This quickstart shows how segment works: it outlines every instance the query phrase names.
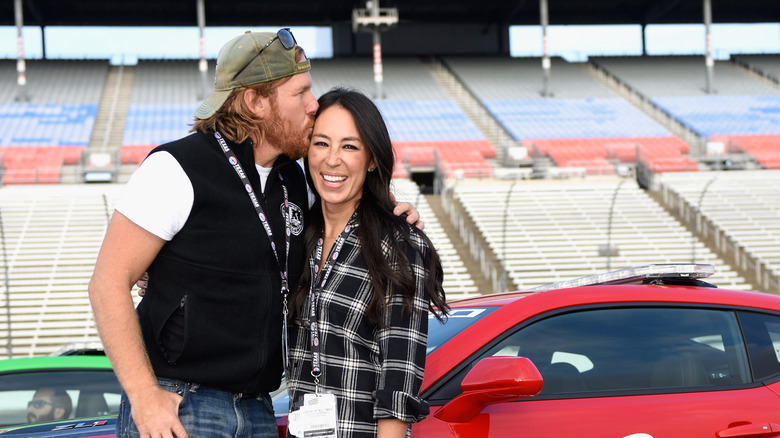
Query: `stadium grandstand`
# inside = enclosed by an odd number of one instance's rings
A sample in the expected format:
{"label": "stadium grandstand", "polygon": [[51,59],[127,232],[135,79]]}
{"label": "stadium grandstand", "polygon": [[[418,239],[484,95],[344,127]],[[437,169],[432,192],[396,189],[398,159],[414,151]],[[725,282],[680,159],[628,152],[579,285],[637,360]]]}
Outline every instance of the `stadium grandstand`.
{"label": "stadium grandstand", "polygon": [[[780,294],[780,48],[771,53],[736,53],[714,61],[710,52],[668,55],[596,53],[581,61],[550,53],[510,56],[510,27],[598,24],[706,24],[702,8],[712,7],[716,23],[780,22],[777,9],[760,0],[663,2],[648,0],[617,7],[605,0],[542,0],[538,2],[396,1],[376,10],[364,2],[300,2],[293,6],[237,1],[229,7],[206,0],[109,3],[86,0],[67,2],[18,0],[0,5],[0,26],[15,26],[15,12],[23,12],[23,24],[38,26],[196,26],[199,8],[208,26],[273,27],[319,26],[329,28],[333,56],[312,59],[315,97],[338,85],[358,89],[373,97],[387,122],[396,154],[394,192],[399,200],[412,202],[422,214],[426,230],[442,256],[448,299],[534,287],[560,280],[652,263],[694,262],[714,264],[717,273],[710,280],[720,287]],[[134,63],[106,59],[55,59],[44,52],[38,59],[0,59],[0,239],[3,267],[0,297],[0,358],[52,354],[68,343],[98,341],[86,290],[114,203],[129,177],[153,147],[189,134],[194,109],[207,92],[203,79],[214,77],[214,56],[140,58]]]}

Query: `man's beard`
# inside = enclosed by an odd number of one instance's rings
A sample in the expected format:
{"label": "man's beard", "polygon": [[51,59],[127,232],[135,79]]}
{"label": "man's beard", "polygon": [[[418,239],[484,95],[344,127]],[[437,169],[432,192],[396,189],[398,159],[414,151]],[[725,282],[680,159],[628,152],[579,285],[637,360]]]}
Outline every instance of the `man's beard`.
{"label": "man's beard", "polygon": [[43,422],[52,421],[54,420],[54,415],[53,410],[48,413],[44,415],[37,415],[29,413],[28,414],[28,423],[39,423]]}
{"label": "man's beard", "polygon": [[265,127],[264,138],[266,142],[275,146],[279,149],[281,153],[294,160],[304,157],[307,154],[310,140],[314,117],[310,116],[310,122],[307,129],[303,130],[293,126],[290,121],[282,117],[275,101],[273,101],[271,109],[271,117],[264,122]]}

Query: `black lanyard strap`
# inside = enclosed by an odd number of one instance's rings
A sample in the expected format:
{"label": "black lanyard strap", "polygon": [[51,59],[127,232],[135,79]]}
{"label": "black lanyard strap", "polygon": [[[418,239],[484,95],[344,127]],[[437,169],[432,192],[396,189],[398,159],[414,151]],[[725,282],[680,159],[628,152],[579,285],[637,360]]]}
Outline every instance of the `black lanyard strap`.
{"label": "black lanyard strap", "polygon": [[286,246],[284,264],[279,257],[271,226],[261,204],[258,200],[253,188],[236,155],[230,148],[227,143],[217,130],[214,134],[229,163],[233,168],[238,176],[241,180],[248,195],[266,232],[280,272],[281,280],[281,292],[283,295],[283,327],[282,340],[284,351],[284,355],[285,367],[288,355],[287,328],[287,296],[289,292],[288,273],[288,263],[290,247],[291,231],[291,211],[287,189],[281,172],[277,172],[280,180],[284,195],[284,204],[283,215],[285,222],[285,244]]}
{"label": "black lanyard strap", "polygon": [[318,240],[316,249],[313,255],[310,259],[311,279],[310,292],[310,305],[309,318],[311,326],[312,369],[311,373],[315,380],[315,385],[318,385],[318,379],[322,372],[319,337],[317,319],[317,301],[319,296],[324,289],[330,274],[337,260],[342,248],[348,237],[357,226],[357,212],[355,212],[349,220],[346,226],[334,243],[331,253],[334,256],[328,258],[320,273],[319,267],[322,262],[323,252],[324,236]]}
{"label": "black lanyard strap", "polygon": [[278,254],[271,227],[267,217],[260,204],[249,180],[246,175],[236,155],[229,147],[219,132],[215,132],[215,136],[227,158],[228,162],[234,169],[241,180],[250,199],[267,234],[275,257],[280,270],[280,274],[282,279],[282,293],[288,293],[288,275],[287,262],[289,257],[291,228],[290,221],[291,215],[287,189],[282,174],[278,173],[281,183],[284,195],[284,203],[285,207],[283,215],[285,220],[285,238],[286,250],[284,264],[282,262]]}

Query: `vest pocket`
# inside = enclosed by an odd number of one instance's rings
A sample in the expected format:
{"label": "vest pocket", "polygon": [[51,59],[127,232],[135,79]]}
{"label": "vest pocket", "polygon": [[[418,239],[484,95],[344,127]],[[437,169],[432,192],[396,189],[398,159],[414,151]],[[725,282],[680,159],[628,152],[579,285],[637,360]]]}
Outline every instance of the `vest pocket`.
{"label": "vest pocket", "polygon": [[179,360],[184,352],[187,342],[187,303],[188,295],[185,294],[181,299],[177,307],[174,308],[164,321],[157,336],[160,350],[163,356],[171,366],[175,366],[177,361]]}

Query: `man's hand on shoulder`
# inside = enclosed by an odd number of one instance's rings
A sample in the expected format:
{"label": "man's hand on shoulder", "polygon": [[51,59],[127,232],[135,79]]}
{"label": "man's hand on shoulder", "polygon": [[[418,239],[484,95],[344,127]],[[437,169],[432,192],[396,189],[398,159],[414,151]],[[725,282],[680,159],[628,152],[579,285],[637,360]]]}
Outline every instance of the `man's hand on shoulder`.
{"label": "man's hand on shoulder", "polygon": [[407,213],[406,221],[411,225],[416,226],[419,230],[424,231],[424,222],[420,219],[420,215],[418,210],[414,206],[414,205],[408,202],[396,202],[395,197],[391,192],[390,194],[391,198],[396,204],[394,208],[393,212],[396,216],[400,216]]}

